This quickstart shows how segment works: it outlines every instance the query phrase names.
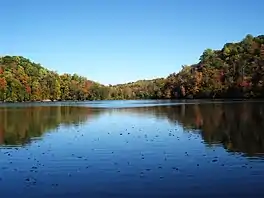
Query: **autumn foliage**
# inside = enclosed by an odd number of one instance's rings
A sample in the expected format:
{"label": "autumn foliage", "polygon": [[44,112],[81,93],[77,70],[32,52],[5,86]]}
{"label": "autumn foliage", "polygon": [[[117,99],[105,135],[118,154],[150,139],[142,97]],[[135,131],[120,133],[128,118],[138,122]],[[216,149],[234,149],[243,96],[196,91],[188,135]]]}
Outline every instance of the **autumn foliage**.
{"label": "autumn foliage", "polygon": [[156,99],[193,98],[260,98],[264,97],[264,35],[254,37],[248,34],[241,42],[225,44],[221,50],[206,49],[202,54],[198,63],[187,66],[183,66],[180,72],[171,74],[166,78],[162,78],[150,80],[141,80],[134,82],[123,84],[105,86],[85,78],[76,74],[71,75],[67,74],[59,75],[58,73],[46,69],[39,64],[34,63],[24,57],[18,56],[8,56],[0,57],[0,100],[9,102],[26,101],[57,100],[92,100],[115,99]]}

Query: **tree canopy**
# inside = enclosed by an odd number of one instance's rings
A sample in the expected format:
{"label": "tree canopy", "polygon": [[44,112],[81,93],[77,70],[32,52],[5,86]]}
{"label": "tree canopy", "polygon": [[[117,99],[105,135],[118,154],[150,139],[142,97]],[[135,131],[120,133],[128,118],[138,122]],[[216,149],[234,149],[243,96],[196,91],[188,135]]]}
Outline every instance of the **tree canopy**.
{"label": "tree canopy", "polygon": [[264,96],[264,35],[257,36],[247,35],[241,42],[235,43],[226,43],[221,50],[206,49],[202,54],[198,63],[191,65],[182,67],[180,72],[171,74],[166,78],[162,78],[150,80],[141,80],[134,82],[123,84],[105,86],[76,74],[64,74],[60,75],[56,72],[47,69],[40,65],[20,56],[6,56],[0,57],[0,101],[13,102],[29,101],[56,100],[92,100],[115,99],[146,99],[199,98],[259,98]]}

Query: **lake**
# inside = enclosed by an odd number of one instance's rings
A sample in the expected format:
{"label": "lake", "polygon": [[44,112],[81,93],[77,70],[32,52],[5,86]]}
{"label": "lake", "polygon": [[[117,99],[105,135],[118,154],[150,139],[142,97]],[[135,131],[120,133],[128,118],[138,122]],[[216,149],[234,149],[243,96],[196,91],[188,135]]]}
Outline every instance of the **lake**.
{"label": "lake", "polygon": [[167,101],[144,100],[140,101],[113,101],[79,102],[0,104],[0,187],[1,197],[56,198],[118,197],[127,198],[141,197],[145,198],[152,197],[234,197],[264,197],[264,103],[260,101],[253,102],[233,101],[226,102],[216,101],[217,102],[193,100],[189,102],[183,101]]}

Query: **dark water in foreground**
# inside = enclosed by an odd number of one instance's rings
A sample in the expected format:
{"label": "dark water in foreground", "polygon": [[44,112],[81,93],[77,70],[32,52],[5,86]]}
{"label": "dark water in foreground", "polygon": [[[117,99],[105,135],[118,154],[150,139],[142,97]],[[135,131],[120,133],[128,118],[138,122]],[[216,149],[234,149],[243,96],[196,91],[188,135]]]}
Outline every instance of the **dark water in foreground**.
{"label": "dark water in foreground", "polygon": [[156,102],[153,106],[151,102],[105,102],[97,103],[79,103],[55,104],[42,106],[38,105],[0,106],[0,189],[1,197],[35,197],[39,198],[46,197],[52,198],[85,197],[185,197],[264,197],[263,181],[264,175],[264,102],[208,103],[198,104],[179,104]]}

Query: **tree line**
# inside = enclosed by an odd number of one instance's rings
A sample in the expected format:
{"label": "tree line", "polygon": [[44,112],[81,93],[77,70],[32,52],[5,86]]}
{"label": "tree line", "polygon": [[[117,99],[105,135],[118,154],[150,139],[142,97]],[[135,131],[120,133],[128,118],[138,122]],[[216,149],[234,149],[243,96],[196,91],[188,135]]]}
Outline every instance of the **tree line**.
{"label": "tree line", "polygon": [[77,100],[132,99],[166,99],[189,98],[262,98],[264,95],[264,35],[257,36],[247,35],[242,41],[235,43],[226,43],[221,50],[206,49],[202,54],[198,63],[191,65],[184,65],[179,73],[172,73],[166,78],[161,78],[150,80],[141,80],[130,83],[106,86],[83,77],[76,74],[64,74],[60,75],[56,72],[48,70],[39,64],[33,62],[26,58],[19,56],[8,56],[0,57],[0,101],[12,102],[54,100]]}

